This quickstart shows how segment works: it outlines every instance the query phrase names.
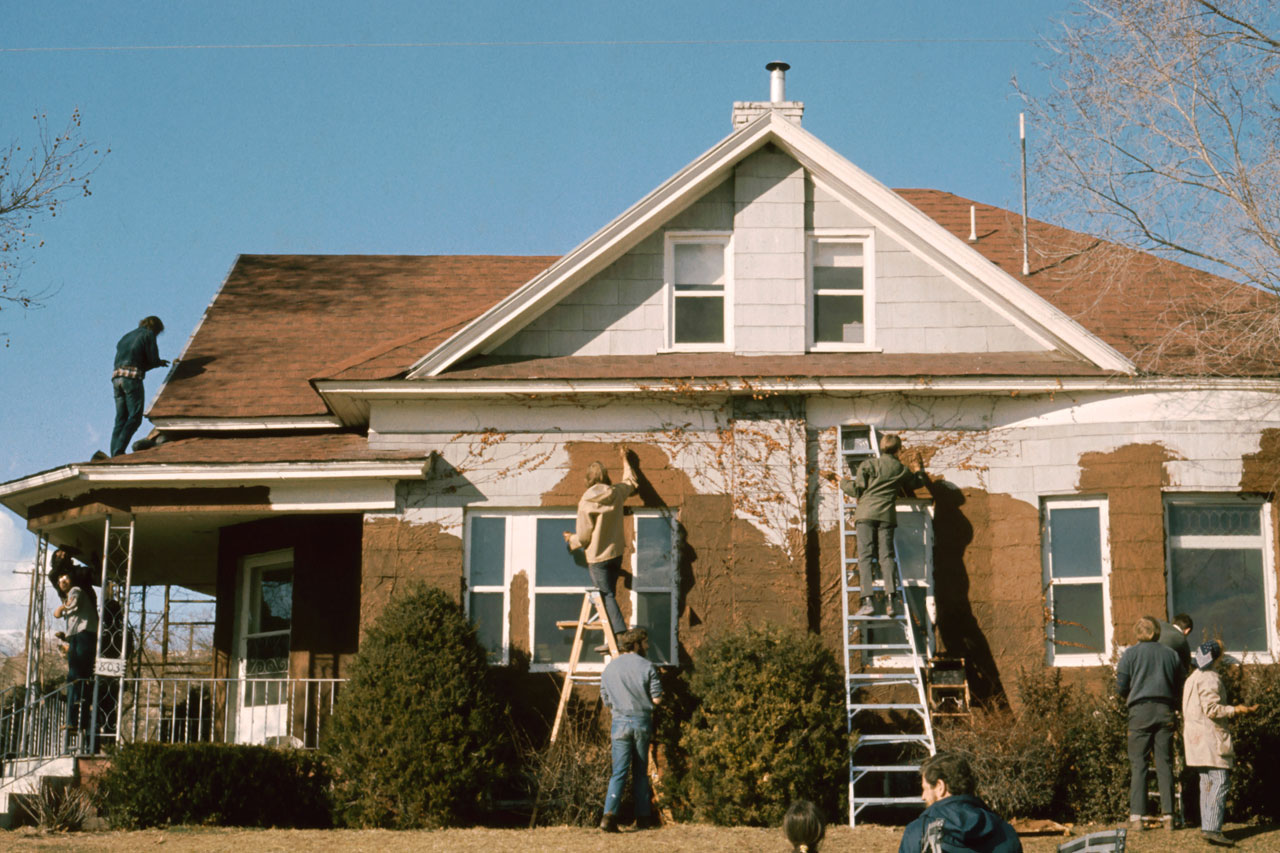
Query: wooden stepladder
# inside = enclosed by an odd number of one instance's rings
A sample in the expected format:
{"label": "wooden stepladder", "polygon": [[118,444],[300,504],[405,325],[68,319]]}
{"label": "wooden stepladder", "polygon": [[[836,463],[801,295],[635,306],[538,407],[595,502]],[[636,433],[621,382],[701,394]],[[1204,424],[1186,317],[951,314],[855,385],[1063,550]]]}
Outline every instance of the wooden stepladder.
{"label": "wooden stepladder", "polygon": [[567,670],[556,714],[550,736],[550,743],[555,742],[570,699],[574,684],[600,684],[600,672],[579,673],[578,669],[585,637],[587,631],[602,631],[610,655],[614,657],[618,655],[617,641],[605,610],[602,594],[597,590],[593,589],[585,592],[579,618],[575,621],[560,621],[556,623],[558,629],[575,628],[575,634]]}

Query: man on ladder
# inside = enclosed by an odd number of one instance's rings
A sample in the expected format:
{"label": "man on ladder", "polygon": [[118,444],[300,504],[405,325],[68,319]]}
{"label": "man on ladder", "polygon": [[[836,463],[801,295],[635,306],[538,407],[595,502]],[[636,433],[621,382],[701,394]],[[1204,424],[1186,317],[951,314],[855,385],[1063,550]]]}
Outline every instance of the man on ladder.
{"label": "man on ladder", "polygon": [[[885,613],[885,594],[890,596],[891,616],[900,615],[896,593],[898,587],[894,535],[897,526],[896,499],[904,486],[913,490],[928,484],[928,479],[920,459],[912,460],[909,471],[897,458],[902,444],[897,434],[884,434],[879,443],[881,455],[867,459],[860,464],[853,480],[842,480],[840,489],[857,500],[854,518],[857,544],[861,602],[856,618]],[[885,592],[871,596],[874,580],[873,563],[880,566]]]}
{"label": "man on ladder", "polygon": [[[628,448],[624,445],[619,450],[622,466],[622,483],[612,484],[605,466],[600,462],[591,462],[586,471],[586,490],[579,502],[575,533],[564,532],[564,538],[571,551],[583,550],[592,583],[601,593],[612,632],[616,635],[626,630],[626,624],[615,597],[615,589],[620,573],[625,545],[623,529],[623,503],[638,489],[638,481],[630,464]],[[605,652],[608,648],[601,646],[596,651]]]}

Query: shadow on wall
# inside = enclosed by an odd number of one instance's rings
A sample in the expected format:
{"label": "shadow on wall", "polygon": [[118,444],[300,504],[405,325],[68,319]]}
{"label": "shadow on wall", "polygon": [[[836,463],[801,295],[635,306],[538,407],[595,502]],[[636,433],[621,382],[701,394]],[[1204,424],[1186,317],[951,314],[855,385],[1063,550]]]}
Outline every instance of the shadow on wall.
{"label": "shadow on wall", "polygon": [[973,526],[961,510],[967,498],[960,488],[943,480],[934,480],[927,486],[935,504],[934,521],[934,582],[938,632],[942,645],[950,657],[964,657],[969,685],[974,701],[983,704],[1007,704],[1003,685],[989,645],[973,613],[969,597],[970,585],[969,573],[965,563],[965,554],[974,537]]}

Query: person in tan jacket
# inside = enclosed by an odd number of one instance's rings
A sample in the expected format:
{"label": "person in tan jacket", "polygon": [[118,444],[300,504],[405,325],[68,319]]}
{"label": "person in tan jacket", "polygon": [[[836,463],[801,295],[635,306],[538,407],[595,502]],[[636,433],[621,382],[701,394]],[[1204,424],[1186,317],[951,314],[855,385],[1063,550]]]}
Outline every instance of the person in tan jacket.
{"label": "person in tan jacket", "polygon": [[1236,845],[1222,833],[1229,770],[1234,764],[1234,748],[1230,734],[1222,722],[1236,715],[1255,711],[1258,706],[1232,705],[1225,704],[1223,682],[1217,669],[1223,651],[1216,640],[1201,644],[1193,656],[1197,669],[1188,677],[1183,690],[1182,706],[1184,725],[1184,742],[1186,765],[1200,770],[1200,788],[1201,832],[1209,844],[1227,847]]}
{"label": "person in tan jacket", "polygon": [[564,532],[564,538],[571,551],[582,550],[594,586],[601,592],[610,625],[615,635],[625,630],[627,626],[617,603],[614,590],[620,573],[625,545],[623,531],[623,505],[627,498],[638,489],[638,481],[629,461],[629,449],[624,445],[619,449],[623,482],[612,484],[605,466],[597,461],[588,466],[586,474],[587,488],[578,505],[575,533]]}

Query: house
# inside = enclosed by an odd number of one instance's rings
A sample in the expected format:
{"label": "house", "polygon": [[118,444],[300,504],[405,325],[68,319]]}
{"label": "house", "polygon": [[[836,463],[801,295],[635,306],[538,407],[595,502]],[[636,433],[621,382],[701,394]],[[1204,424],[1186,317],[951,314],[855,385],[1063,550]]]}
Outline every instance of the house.
{"label": "house", "polygon": [[[657,659],[679,665],[718,629],[768,621],[818,633],[835,648],[842,642],[839,476],[846,476],[840,442],[851,427],[897,432],[927,463],[933,486],[901,501],[900,559],[930,655],[962,659],[976,696],[998,697],[1021,667],[1061,667],[1082,680],[1099,679],[1139,615],[1183,612],[1250,661],[1275,661],[1278,654],[1275,489],[1280,467],[1277,352],[1195,325],[1204,317],[1277,310],[1273,299],[1218,277],[1032,220],[1025,263],[1020,216],[937,190],[887,188],[802,128],[802,105],[777,92],[771,101],[734,104],[731,133],[563,257],[433,256],[239,256],[148,413],[162,444],[108,461],[74,463],[0,484],[0,500],[46,543],[106,556],[107,599],[150,585],[177,585],[216,594],[214,686],[188,703],[211,708],[220,732],[235,740],[311,739],[288,720],[313,720],[359,648],[360,633],[399,586],[418,578],[451,591],[466,607],[495,663],[526,656],[535,672],[563,669],[569,648],[555,621],[575,618],[588,577],[562,546],[589,462],[613,463],[623,442],[636,452],[644,484],[629,503],[624,613],[649,629]],[[131,679],[121,695],[142,697],[147,677],[110,658],[98,670]]]}

